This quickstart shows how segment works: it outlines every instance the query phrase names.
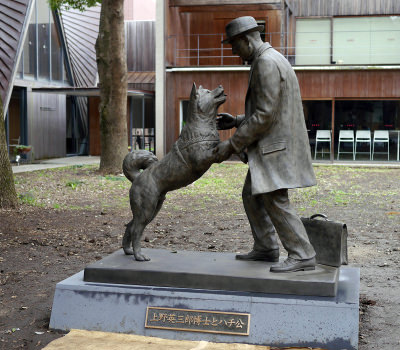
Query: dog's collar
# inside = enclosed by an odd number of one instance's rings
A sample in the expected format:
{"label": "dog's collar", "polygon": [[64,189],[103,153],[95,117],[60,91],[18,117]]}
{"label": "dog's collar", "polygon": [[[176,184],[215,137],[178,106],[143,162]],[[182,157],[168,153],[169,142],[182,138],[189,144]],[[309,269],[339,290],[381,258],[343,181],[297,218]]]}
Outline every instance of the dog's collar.
{"label": "dog's collar", "polygon": [[184,149],[188,147],[193,144],[206,141],[213,142],[218,142],[220,141],[218,138],[210,139],[209,136],[200,136],[198,137],[184,141],[181,138],[178,142],[180,151],[181,150]]}

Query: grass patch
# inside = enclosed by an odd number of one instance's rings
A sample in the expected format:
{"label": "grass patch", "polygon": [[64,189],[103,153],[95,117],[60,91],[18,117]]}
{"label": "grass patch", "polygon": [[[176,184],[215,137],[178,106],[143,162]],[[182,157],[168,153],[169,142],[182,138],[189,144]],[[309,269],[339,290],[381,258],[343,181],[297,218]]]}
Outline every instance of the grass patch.
{"label": "grass patch", "polygon": [[105,175],[107,176],[104,176],[105,179],[111,181],[126,181],[127,179],[125,177],[121,176]]}
{"label": "grass patch", "polygon": [[84,183],[83,181],[75,179],[75,180],[68,181],[66,184],[66,186],[72,188],[74,190],[80,185]]}
{"label": "grass patch", "polygon": [[36,206],[36,200],[35,196],[31,193],[29,192],[25,192],[27,193],[23,193],[19,194],[19,199],[21,203],[34,206],[35,204]]}
{"label": "grass patch", "polygon": [[[125,177],[112,175],[98,176],[96,165],[85,165],[45,170],[37,172],[15,174],[15,183],[17,191],[20,195],[20,202],[29,205],[42,206],[54,209],[75,210],[87,208],[100,211],[103,207],[127,210],[129,213],[129,189],[131,184]],[[400,190],[398,185],[400,176],[400,169],[378,168],[348,168],[341,166],[332,166],[328,167],[318,166],[315,170],[317,181],[317,186],[290,190],[290,199],[297,211],[303,215],[310,215],[316,213],[330,214],[334,208],[349,208],[357,206],[361,208],[369,205],[386,212],[397,211],[396,203],[400,203]],[[186,212],[190,206],[189,211],[205,209],[214,212],[221,212],[221,215],[244,212],[241,199],[242,189],[248,170],[248,166],[240,163],[227,163],[223,164],[215,164],[199,179],[186,187],[168,193],[163,209],[164,213]],[[399,220],[400,215],[385,215],[391,220]],[[233,204],[235,208],[227,209],[227,203]]]}

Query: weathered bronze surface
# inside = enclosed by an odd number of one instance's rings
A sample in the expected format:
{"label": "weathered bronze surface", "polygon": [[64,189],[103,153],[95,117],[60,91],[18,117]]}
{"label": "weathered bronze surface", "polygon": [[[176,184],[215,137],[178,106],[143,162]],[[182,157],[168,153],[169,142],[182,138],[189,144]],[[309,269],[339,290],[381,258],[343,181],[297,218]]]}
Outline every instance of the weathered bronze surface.
{"label": "weathered bronze surface", "polygon": [[123,163],[123,170],[125,175],[132,183],[129,195],[133,218],[127,226],[122,245],[126,255],[134,255],[136,260],[143,261],[150,260],[141,251],[140,243],[143,231],[148,224],[152,221],[161,208],[167,192],[189,185],[203,175],[216,160],[216,155],[213,150],[220,140],[216,125],[217,108],[227,100],[222,86],[210,91],[201,87],[197,90],[193,83],[189,104],[188,119],[171,151],[159,162],[152,152],[141,150],[132,152],[127,154]]}
{"label": "weathered bronze surface", "polygon": [[302,104],[298,82],[294,71],[285,57],[261,40],[260,33],[261,28],[252,16],[238,17],[226,25],[227,39],[223,41],[232,45],[232,52],[251,64],[249,82],[245,102],[245,114],[234,117],[227,113],[220,114],[217,124],[219,129],[238,128],[229,140],[221,142],[215,149],[219,162],[227,159],[234,153],[239,154],[242,160],[249,163],[249,170],[243,189],[243,203],[250,223],[254,241],[253,251],[246,255],[240,255],[236,258],[243,260],[252,260],[261,254],[262,260],[276,261],[276,253],[279,251],[276,232],[288,254],[288,260],[270,268],[274,272],[283,272],[313,269],[316,263],[315,253],[302,223],[289,201],[288,189],[311,186],[316,184],[315,176],[312,167],[308,136],[304,120]]}
{"label": "weathered bronze surface", "polygon": [[325,214],[315,214],[308,218],[301,218],[302,221],[305,227],[309,238],[316,252],[316,259],[319,264],[322,264],[337,267],[348,264],[347,238],[348,234],[346,224],[329,220]]}
{"label": "weathered bronze surface", "polygon": [[224,334],[241,335],[245,336],[249,335],[250,323],[250,314],[246,313],[237,313],[214,311],[172,308],[152,307],[147,307],[145,324],[145,328],[169,329],[170,330],[189,331]]}
{"label": "weathered bronze surface", "polygon": [[199,252],[195,251],[178,251],[174,253],[164,249],[146,249],[142,252],[151,258],[150,262],[144,263],[132,259],[120,250],[86,267],[84,271],[84,281],[86,282],[182,288],[187,288],[199,290],[222,290],[236,292],[254,292],[272,294],[323,296],[336,296],[339,271],[336,267],[317,265],[314,271],[290,272],[283,274],[270,273],[269,268],[273,263],[258,261],[236,261],[234,253]]}

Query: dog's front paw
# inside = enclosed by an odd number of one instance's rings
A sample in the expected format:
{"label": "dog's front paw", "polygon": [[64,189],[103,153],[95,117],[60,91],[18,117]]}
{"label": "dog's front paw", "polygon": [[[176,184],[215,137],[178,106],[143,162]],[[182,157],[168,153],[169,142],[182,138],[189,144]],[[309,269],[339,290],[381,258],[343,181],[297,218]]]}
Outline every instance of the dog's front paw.
{"label": "dog's front paw", "polygon": [[134,253],[135,259],[138,261],[150,261],[150,258],[141,253]]}

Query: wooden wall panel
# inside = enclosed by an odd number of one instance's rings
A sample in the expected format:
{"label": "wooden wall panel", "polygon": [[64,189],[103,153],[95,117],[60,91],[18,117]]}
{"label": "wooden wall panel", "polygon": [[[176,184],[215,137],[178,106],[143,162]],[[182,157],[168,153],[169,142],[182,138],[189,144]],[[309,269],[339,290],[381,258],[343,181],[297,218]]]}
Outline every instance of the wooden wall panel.
{"label": "wooden wall panel", "polygon": [[17,139],[21,136],[20,133],[20,117],[21,105],[20,107],[21,102],[19,97],[13,94],[10,100],[8,108],[9,120],[9,144],[15,144],[17,143]]}
{"label": "wooden wall panel", "polygon": [[[271,10],[262,5],[252,6],[250,5],[245,7],[223,6],[176,8],[170,8],[167,18],[167,66],[176,66],[198,65],[198,61],[202,65],[221,65],[221,48],[226,56],[232,56],[230,44],[221,45],[221,39],[225,37],[225,27],[228,22],[240,16],[252,16],[258,20],[262,20],[266,22],[266,30],[267,28],[266,40],[271,42],[274,47],[280,47],[281,14],[280,10]],[[230,58],[223,57],[223,65],[240,65],[241,61],[238,57]],[[176,56],[193,57],[192,59],[176,58]],[[176,54],[176,49],[192,50],[190,51],[180,51]],[[218,56],[214,58],[207,58],[204,56]],[[209,51],[203,50],[212,48],[215,50]],[[200,48],[198,60],[198,46]]]}
{"label": "wooden wall panel", "polygon": [[396,98],[400,98],[400,70],[361,70],[349,71],[296,71],[301,90],[302,98],[310,99],[329,98]]}
{"label": "wooden wall panel", "polygon": [[[166,17],[166,66],[172,66],[176,63],[175,54],[175,49],[178,47],[185,47],[185,38],[181,35],[185,33],[190,33],[189,28],[189,17],[186,13],[182,12],[177,8],[169,8]],[[185,61],[181,61],[183,65],[187,65]]]}
{"label": "wooden wall panel", "polygon": [[[89,155],[96,156],[101,156],[101,147],[100,124],[100,114],[99,109],[100,101],[100,97],[96,96],[95,97],[91,96],[93,97],[88,97],[88,104],[89,126]],[[127,114],[126,118],[127,126],[127,140],[129,146],[129,125],[130,119],[129,115],[130,111],[130,102],[128,98],[127,103]]]}
{"label": "wooden wall panel", "polygon": [[98,156],[101,152],[100,133],[100,116],[99,111],[100,97],[88,97],[89,131],[89,154],[94,156]]}
{"label": "wooden wall panel", "polygon": [[[400,70],[382,71],[384,70],[368,71],[296,71],[300,86],[303,99],[331,99],[335,98],[364,99],[400,99]],[[197,87],[201,85],[212,90],[220,84],[223,86],[228,97],[226,102],[219,108],[219,112],[228,112],[235,115],[244,113],[244,104],[248,81],[248,72],[182,72],[167,73],[166,143],[167,152],[179,136],[179,115],[180,100],[188,100],[193,82],[196,82]],[[220,139],[227,139],[232,135],[233,131],[223,131]]]}

